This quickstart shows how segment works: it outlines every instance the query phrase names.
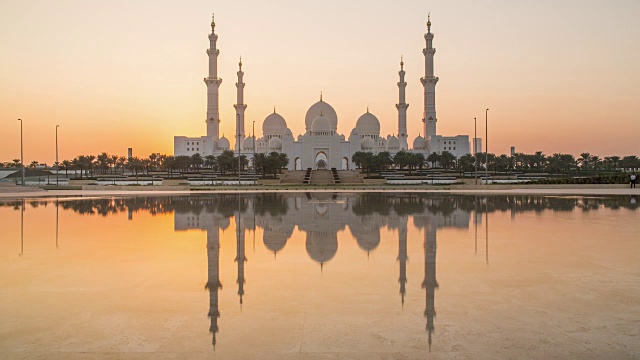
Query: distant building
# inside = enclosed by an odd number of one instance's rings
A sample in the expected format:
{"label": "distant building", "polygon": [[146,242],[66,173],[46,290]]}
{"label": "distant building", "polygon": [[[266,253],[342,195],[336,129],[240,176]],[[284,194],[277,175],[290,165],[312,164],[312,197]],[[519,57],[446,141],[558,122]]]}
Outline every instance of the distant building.
{"label": "distant building", "polygon": [[510,152],[511,156],[514,156],[516,153],[515,145],[514,147],[513,145],[510,149]]}
{"label": "distant building", "polygon": [[412,148],[409,147],[407,125],[407,110],[409,106],[405,101],[405,92],[407,84],[405,80],[404,61],[400,61],[399,82],[399,100],[396,106],[398,113],[398,134],[380,136],[380,120],[368,110],[356,120],[355,126],[348,136],[337,133],[338,117],[332,106],[323,100],[322,93],[319,100],[308,109],[305,118],[305,133],[294,137],[285,119],[275,111],[264,119],[262,126],[262,137],[256,138],[255,145],[252,136],[247,137],[244,128],[244,114],[247,106],[244,102],[244,86],[241,58],[237,75],[236,121],[235,150],[231,148],[229,139],[219,133],[219,88],[222,82],[218,75],[217,62],[220,51],[217,47],[218,36],[215,32],[215,23],[212,18],[211,26],[212,32],[209,36],[210,46],[207,52],[209,59],[209,74],[204,80],[207,87],[207,132],[206,136],[194,137],[174,136],[174,155],[178,156],[199,154],[203,156],[220,154],[226,150],[240,151],[250,159],[254,152],[259,153],[279,152],[288,154],[290,170],[337,168],[345,170],[356,168],[351,156],[356,152],[363,151],[376,153],[386,151],[393,155],[402,150],[425,154],[449,152],[458,157],[470,153],[469,135],[444,136],[437,134],[436,127],[437,121],[436,112],[435,87],[439,79],[434,74],[434,58],[433,37],[430,19],[427,23],[426,46],[423,52],[425,59],[425,73],[421,80],[424,90],[424,101],[422,121],[424,137],[418,135],[413,141]]}
{"label": "distant building", "polygon": [[128,159],[131,159],[133,157],[132,148],[128,148]]}
{"label": "distant building", "polygon": [[474,138],[474,141],[475,145],[472,150],[474,155],[477,153],[483,153],[482,142],[482,138]]}

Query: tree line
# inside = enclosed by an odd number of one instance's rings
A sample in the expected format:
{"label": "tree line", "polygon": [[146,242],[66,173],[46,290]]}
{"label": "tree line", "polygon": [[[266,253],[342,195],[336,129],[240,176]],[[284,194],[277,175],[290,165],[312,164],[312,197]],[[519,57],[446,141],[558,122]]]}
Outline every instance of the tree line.
{"label": "tree line", "polygon": [[552,155],[545,155],[542,151],[538,151],[533,154],[516,153],[511,156],[488,153],[467,154],[458,158],[453,154],[447,151],[440,153],[431,153],[425,158],[422,154],[403,151],[398,152],[393,156],[388,152],[373,153],[358,151],[352,155],[352,160],[358,168],[365,170],[369,175],[372,171],[381,174],[382,171],[394,168],[401,169],[408,169],[410,174],[414,169],[435,168],[463,172],[472,172],[476,169],[500,173],[519,172],[545,172],[555,174],[577,172],[625,171],[629,170],[634,171],[640,167],[640,158],[634,155],[624,156],[612,156],[603,158],[589,153],[581,153],[579,157],[568,154],[556,153]]}
{"label": "tree line", "polygon": [[[169,175],[207,170],[223,175],[230,173],[237,173],[240,165],[240,171],[245,171],[249,166],[250,162],[246,155],[241,155],[239,160],[232,150],[225,150],[219,156],[209,155],[204,157],[199,154],[188,156],[175,156],[153,153],[146,158],[111,155],[105,152],[98,155],[80,155],[71,160],[62,160],[58,168],[68,176],[69,172],[79,173],[81,179],[85,175],[92,177],[97,174],[104,175],[110,174],[117,175],[124,175],[126,170],[133,175],[148,174],[152,171],[164,171]],[[276,175],[281,169],[287,167],[289,160],[286,154],[272,152],[268,154],[260,153],[255,156],[255,173],[262,173],[263,178],[268,174]],[[13,162],[0,163],[0,168],[18,168],[22,166],[19,159],[14,159]],[[40,164],[34,160],[28,167],[35,168]]]}

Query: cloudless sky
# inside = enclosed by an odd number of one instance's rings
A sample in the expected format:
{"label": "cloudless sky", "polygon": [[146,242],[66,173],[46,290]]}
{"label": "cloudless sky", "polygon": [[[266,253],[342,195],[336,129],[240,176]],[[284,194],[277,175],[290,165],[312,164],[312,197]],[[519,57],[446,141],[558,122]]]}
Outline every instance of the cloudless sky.
{"label": "cloudless sky", "polygon": [[348,135],[367,106],[381,120],[381,135],[397,133],[398,73],[400,56],[404,55],[407,85],[409,142],[422,132],[423,88],[419,81],[424,71],[424,37],[427,14],[431,12],[436,53],[438,133],[444,135],[473,134],[473,118],[478,117],[478,134],[484,134],[484,109],[489,107],[489,152],[508,153],[510,145],[520,152],[589,152],[599,156],[640,154],[640,0],[549,0],[535,1],[489,0],[442,1],[286,0],[259,1],[71,0],[47,1],[24,0],[0,2],[0,162],[19,158],[19,118],[24,119],[25,163],[34,160],[52,163],[55,157],[55,125],[59,123],[60,159],[102,152],[124,155],[130,146],[136,156],[147,156],[152,152],[173,153],[173,135],[198,136],[205,135],[207,55],[211,13],[215,11],[220,53],[219,58],[221,130],[233,143],[235,90],[238,57],[242,55],[245,74],[246,134],[250,133],[254,119],[259,137],[263,120],[275,107],[284,116],[295,137],[304,131],[304,116],[308,107],[318,100],[320,91],[338,113],[338,132]]}

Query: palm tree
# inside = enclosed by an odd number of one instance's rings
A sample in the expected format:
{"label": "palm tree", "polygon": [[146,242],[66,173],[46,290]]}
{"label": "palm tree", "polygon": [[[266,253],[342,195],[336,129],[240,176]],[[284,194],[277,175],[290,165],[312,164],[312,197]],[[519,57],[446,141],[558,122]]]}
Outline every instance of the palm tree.
{"label": "palm tree", "polygon": [[588,165],[591,160],[591,156],[590,153],[588,153],[584,152],[586,153],[581,153],[579,159],[578,157],[578,162],[580,162],[582,164],[583,168],[585,171],[588,169]]}
{"label": "palm tree", "polygon": [[72,165],[71,161],[67,160],[63,160],[61,164],[65,171],[65,176],[68,176],[68,171],[71,167]]}

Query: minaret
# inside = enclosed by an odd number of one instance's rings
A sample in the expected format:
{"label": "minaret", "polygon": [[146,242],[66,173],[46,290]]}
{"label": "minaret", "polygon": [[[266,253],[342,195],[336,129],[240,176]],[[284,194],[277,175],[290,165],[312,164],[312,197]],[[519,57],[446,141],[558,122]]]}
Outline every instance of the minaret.
{"label": "minaret", "polygon": [[439,78],[434,76],[434,55],[436,51],[433,47],[433,40],[434,36],[430,30],[431,24],[429,15],[427,26],[427,32],[424,36],[426,41],[426,48],[422,50],[425,57],[425,76],[421,79],[424,89],[424,107],[423,118],[425,139],[429,140],[430,137],[436,135],[436,124],[437,122],[435,100],[435,88]]}
{"label": "minaret", "polygon": [[424,315],[427,321],[426,328],[428,335],[429,350],[431,350],[432,338],[432,334],[435,330],[434,323],[434,317],[436,316],[435,305],[435,289],[439,288],[436,278],[436,257],[437,247],[436,228],[434,224],[430,223],[424,228],[425,236],[425,243],[424,247],[425,253],[425,277],[422,286],[426,292],[426,301]]}
{"label": "minaret", "polygon": [[216,226],[207,230],[207,245],[208,267],[208,280],[204,288],[209,291],[210,305],[208,315],[211,323],[209,329],[212,334],[212,344],[215,351],[216,339],[216,335],[218,332],[218,319],[220,316],[218,305],[218,292],[222,287],[219,276],[219,251],[220,247],[219,238],[219,230],[217,226]]}
{"label": "minaret", "polygon": [[405,299],[407,278],[406,271],[406,267],[408,258],[407,253],[407,224],[408,218],[406,217],[402,217],[399,228],[399,252],[398,256],[399,266],[399,280],[400,286],[401,302],[404,306]]}
{"label": "minaret", "polygon": [[213,16],[211,24],[212,32],[209,36],[210,46],[207,50],[207,53],[209,57],[209,72],[208,77],[204,78],[204,81],[207,86],[207,116],[206,120],[207,126],[207,136],[213,138],[216,142],[219,138],[219,124],[220,120],[219,115],[219,87],[223,79],[218,78],[217,67],[217,59],[220,51],[216,48],[218,36],[215,32],[215,22]]}
{"label": "minaret", "polygon": [[405,92],[407,84],[405,81],[405,72],[403,69],[404,63],[401,57],[400,64],[401,68],[399,72],[399,82],[397,83],[399,90],[399,103],[395,105],[398,110],[398,137],[400,145],[400,150],[408,150],[407,131],[406,119],[407,117],[407,109],[410,105],[405,102]]}
{"label": "minaret", "polygon": [[237,90],[237,101],[234,107],[236,111],[236,139],[237,143],[236,147],[239,151],[241,149],[243,142],[245,138],[244,123],[244,116],[245,110],[247,106],[244,102],[244,95],[243,97],[245,83],[244,85],[243,81],[243,77],[244,73],[242,70],[242,61],[240,56],[239,67],[239,71],[237,72],[238,80],[236,84]]}

